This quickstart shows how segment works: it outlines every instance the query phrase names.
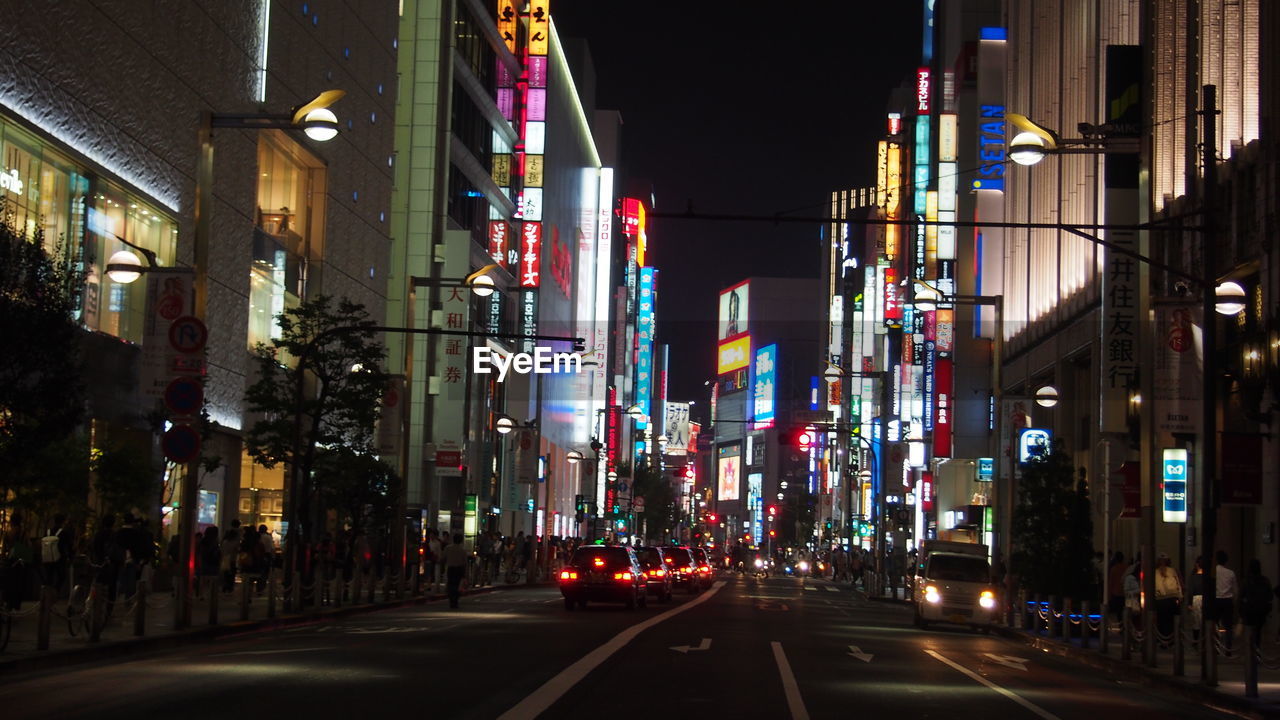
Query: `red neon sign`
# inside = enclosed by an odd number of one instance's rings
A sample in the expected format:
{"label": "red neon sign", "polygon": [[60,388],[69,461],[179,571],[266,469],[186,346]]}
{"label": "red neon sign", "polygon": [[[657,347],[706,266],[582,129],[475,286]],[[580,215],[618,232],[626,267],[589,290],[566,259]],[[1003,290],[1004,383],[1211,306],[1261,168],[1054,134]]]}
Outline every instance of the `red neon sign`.
{"label": "red neon sign", "polygon": [[540,284],[542,226],[541,222],[525,222],[522,226],[520,266],[520,288],[537,288]]}

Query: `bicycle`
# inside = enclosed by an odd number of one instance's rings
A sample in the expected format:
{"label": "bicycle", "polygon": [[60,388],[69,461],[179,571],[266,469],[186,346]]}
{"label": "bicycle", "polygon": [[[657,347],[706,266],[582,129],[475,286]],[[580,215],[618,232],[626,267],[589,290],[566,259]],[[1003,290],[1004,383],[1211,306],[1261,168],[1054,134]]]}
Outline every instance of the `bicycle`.
{"label": "bicycle", "polygon": [[[96,579],[106,564],[96,565],[83,556],[76,559],[88,567],[87,582],[80,584],[74,584],[69,594],[66,615],[69,634],[74,637],[82,630],[87,636],[92,631],[92,610],[100,600]],[[104,625],[114,609],[109,602],[104,609],[102,621]],[[74,579],[74,569],[72,573]]]}

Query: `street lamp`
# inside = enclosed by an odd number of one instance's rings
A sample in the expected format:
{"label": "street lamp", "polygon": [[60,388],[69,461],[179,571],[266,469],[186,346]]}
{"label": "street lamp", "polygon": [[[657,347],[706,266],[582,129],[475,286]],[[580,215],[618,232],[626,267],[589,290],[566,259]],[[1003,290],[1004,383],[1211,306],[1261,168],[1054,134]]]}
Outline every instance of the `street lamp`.
{"label": "street lamp", "polygon": [[500,435],[508,435],[516,426],[515,420],[505,414],[501,414],[495,419],[494,428]]}
{"label": "street lamp", "polygon": [[1246,292],[1241,285],[1233,281],[1222,282],[1217,287],[1214,308],[1217,313],[1226,316],[1238,315],[1246,306]]}
{"label": "street lamp", "polygon": [[1044,385],[1037,390],[1035,394],[1035,401],[1037,405],[1046,408],[1051,408],[1057,405],[1059,401],[1059,393],[1056,387],[1052,385]]}
{"label": "street lamp", "polygon": [[1112,153],[1135,154],[1139,151],[1139,139],[1131,136],[1116,136],[1114,127],[1109,124],[1097,125],[1082,122],[1077,126],[1082,138],[1062,138],[1054,131],[1031,120],[1025,116],[1015,113],[1007,113],[1006,118],[1014,130],[1008,153],[1010,159],[1021,165],[1028,166],[1037,164],[1049,154],[1091,154]]}

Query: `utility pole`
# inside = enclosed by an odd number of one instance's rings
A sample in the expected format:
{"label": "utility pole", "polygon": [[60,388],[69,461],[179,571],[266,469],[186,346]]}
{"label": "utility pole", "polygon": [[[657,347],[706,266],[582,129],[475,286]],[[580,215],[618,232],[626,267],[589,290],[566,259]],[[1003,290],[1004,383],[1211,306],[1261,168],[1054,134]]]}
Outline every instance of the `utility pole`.
{"label": "utility pole", "polygon": [[[1218,261],[1216,247],[1217,136],[1216,131],[1216,85],[1205,85],[1202,90],[1203,176],[1201,195],[1201,243],[1203,272],[1207,280],[1203,287],[1202,328],[1202,428],[1201,432],[1202,482],[1202,551],[1205,561],[1203,605],[1216,601],[1216,569],[1215,552],[1218,498],[1217,493],[1217,429],[1216,294]],[[1213,619],[1209,619],[1210,613],[1202,613],[1201,646],[1204,657],[1202,664],[1205,685],[1217,686],[1217,662],[1212,640],[1216,635],[1216,610]]]}

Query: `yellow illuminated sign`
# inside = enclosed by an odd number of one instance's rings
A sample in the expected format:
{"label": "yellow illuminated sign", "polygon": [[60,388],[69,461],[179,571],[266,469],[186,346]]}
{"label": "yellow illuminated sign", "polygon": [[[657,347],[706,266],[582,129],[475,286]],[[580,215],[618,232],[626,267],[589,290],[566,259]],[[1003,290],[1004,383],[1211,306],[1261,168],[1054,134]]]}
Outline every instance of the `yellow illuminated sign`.
{"label": "yellow illuminated sign", "polygon": [[550,16],[548,0],[535,0],[530,3],[528,20],[529,22],[528,51],[530,55],[543,56],[548,54],[550,35]]}
{"label": "yellow illuminated sign", "polygon": [[524,183],[525,187],[543,187],[543,179],[544,155],[525,155],[525,164]]}
{"label": "yellow illuminated sign", "polygon": [[717,365],[718,374],[723,374],[747,367],[750,360],[751,341],[749,335],[743,335],[735,339],[724,341],[718,346]]}
{"label": "yellow illuminated sign", "polygon": [[[925,232],[926,276],[929,280],[936,277],[936,273],[931,270],[936,267],[938,230],[938,225],[926,225]],[[927,191],[926,196],[926,206],[925,219],[930,222],[936,222],[938,218],[938,191]]]}
{"label": "yellow illuminated sign", "polygon": [[941,114],[940,118],[939,135],[939,162],[955,162],[957,158],[957,114]]}
{"label": "yellow illuminated sign", "polygon": [[517,10],[512,0],[497,0],[497,25],[499,33],[508,49],[514,53],[516,49],[517,19]]}
{"label": "yellow illuminated sign", "polygon": [[646,265],[645,259],[647,246],[646,221],[646,211],[643,203],[637,203],[638,209],[637,215],[638,219],[637,246],[637,265],[644,268]]}
{"label": "yellow illuminated sign", "polygon": [[492,171],[491,175],[494,182],[500,187],[506,187],[510,185],[511,165],[511,156],[508,154],[494,154],[492,157]]}
{"label": "yellow illuminated sign", "polygon": [[[885,216],[888,219],[899,219],[901,184],[901,154],[899,146],[895,143],[890,143],[887,150],[886,191]],[[885,253],[891,261],[898,255],[900,226],[891,224],[886,226],[886,242]]]}

